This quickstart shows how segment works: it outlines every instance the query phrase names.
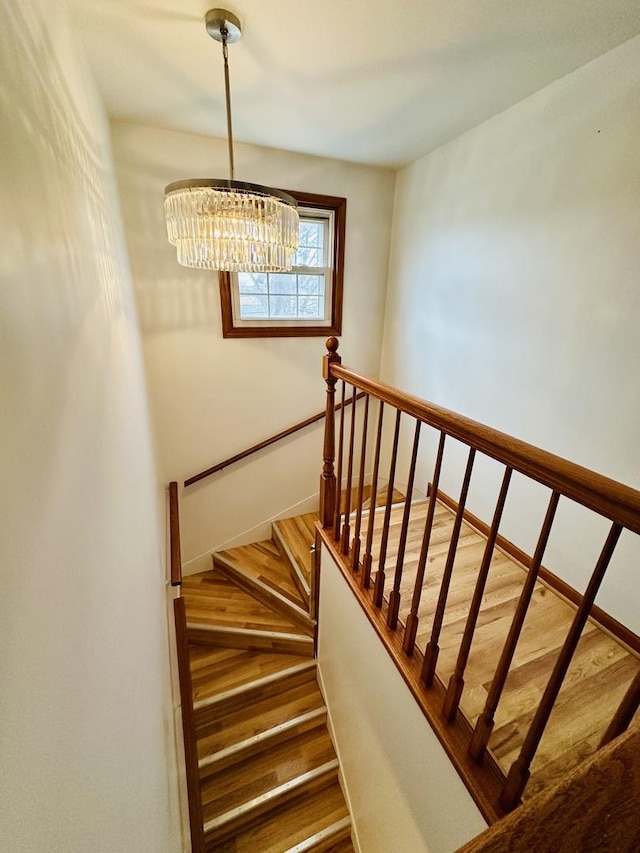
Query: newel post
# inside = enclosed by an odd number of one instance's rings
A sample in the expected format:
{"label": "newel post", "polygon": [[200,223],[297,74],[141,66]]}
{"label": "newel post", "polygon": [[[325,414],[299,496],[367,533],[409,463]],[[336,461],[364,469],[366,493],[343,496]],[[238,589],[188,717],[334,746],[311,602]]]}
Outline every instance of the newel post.
{"label": "newel post", "polygon": [[334,522],[336,503],[336,479],[334,470],[335,448],[335,387],[337,380],[331,376],[331,369],[332,365],[341,363],[341,357],[337,353],[339,342],[337,338],[332,336],[327,339],[326,344],[327,352],[323,357],[323,364],[322,371],[327,387],[325,427],[323,453],[323,467],[320,482],[320,505],[319,509],[320,519],[323,527],[330,527]]}

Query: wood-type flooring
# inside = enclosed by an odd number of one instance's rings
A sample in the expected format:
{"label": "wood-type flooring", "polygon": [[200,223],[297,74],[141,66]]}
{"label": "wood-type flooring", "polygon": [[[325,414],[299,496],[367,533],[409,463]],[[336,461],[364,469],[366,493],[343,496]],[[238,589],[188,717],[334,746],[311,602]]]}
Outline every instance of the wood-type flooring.
{"label": "wood-type flooring", "polygon": [[[206,850],[218,853],[319,853],[330,850],[353,853],[350,817],[338,779],[339,766],[327,727],[327,711],[316,680],[316,663],[313,657],[313,621],[308,614],[309,603],[294,580],[295,568],[283,558],[275,542],[270,540],[218,554],[213,570],[183,579],[182,594],[185,601],[199,780],[198,796],[201,805]],[[300,557],[310,576],[308,543]],[[306,609],[308,623],[299,616]]]}
{"label": "wood-type flooring", "polygon": [[[531,768],[531,776],[523,799],[528,799],[559,779],[594,751],[639,667],[638,656],[590,619],[586,625]],[[537,582],[497,712],[489,748],[506,774],[517,757],[577,608],[541,581]],[[473,724],[483,709],[499,657],[507,635],[527,570],[499,548],[495,547],[464,678],[465,682],[460,709]],[[439,644],[437,675],[446,687],[454,668],[487,538],[464,521],[461,530]],[[423,652],[429,640],[454,521],[454,512],[437,501],[418,615],[417,647]],[[427,510],[426,502],[412,503],[403,568],[399,614],[402,630],[410,609]],[[393,505],[385,567],[385,600],[392,588],[405,503]],[[374,557],[379,554],[384,513],[380,509],[374,513],[373,578],[379,566]],[[366,534],[370,513],[362,513],[363,541]]]}

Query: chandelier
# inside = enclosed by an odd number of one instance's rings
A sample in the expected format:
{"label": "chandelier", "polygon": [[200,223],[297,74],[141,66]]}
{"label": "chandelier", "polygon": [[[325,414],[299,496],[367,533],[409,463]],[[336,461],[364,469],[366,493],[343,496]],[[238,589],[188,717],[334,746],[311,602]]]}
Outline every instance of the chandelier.
{"label": "chandelier", "polygon": [[227,271],[274,272],[291,269],[298,242],[298,213],[296,200],[286,192],[256,184],[235,181],[228,56],[228,46],[241,38],[240,20],[234,15],[223,9],[213,9],[206,13],[206,29],[210,36],[222,44],[224,71],[229,163],[229,179],[192,179],[173,182],[166,187],[164,204],[169,242],[176,246],[178,262],[183,266]]}

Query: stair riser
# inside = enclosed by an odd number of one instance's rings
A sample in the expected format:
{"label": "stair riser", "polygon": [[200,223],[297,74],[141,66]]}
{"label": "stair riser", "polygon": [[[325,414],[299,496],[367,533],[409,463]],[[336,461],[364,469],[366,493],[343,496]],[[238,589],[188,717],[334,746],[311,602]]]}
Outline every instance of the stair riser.
{"label": "stair riser", "polygon": [[222,630],[210,630],[188,627],[188,640],[193,643],[218,647],[275,652],[311,657],[313,653],[313,641],[312,637],[281,634],[267,632],[247,631],[226,632]]}
{"label": "stair riser", "polygon": [[272,526],[272,537],[283,559],[288,565],[293,580],[303,600],[308,608],[310,607],[310,585],[305,572],[298,564],[288,546],[285,538],[275,522]]}
{"label": "stair riser", "polygon": [[245,747],[225,756],[210,764],[200,768],[200,778],[204,779],[241,762],[263,751],[279,745],[302,734],[318,728],[326,726],[326,709],[325,712],[293,727],[280,730],[268,737],[264,737],[246,745]]}
{"label": "stair riser", "polygon": [[302,629],[311,637],[314,631],[314,623],[306,612],[292,603],[285,597],[272,590],[269,586],[245,574],[238,568],[214,555],[213,561],[216,571],[260,602]]}
{"label": "stair riser", "polygon": [[254,820],[272,812],[277,812],[284,805],[291,802],[300,797],[309,796],[327,787],[336,781],[338,773],[336,768],[310,780],[300,787],[292,787],[275,798],[258,803],[251,809],[227,821],[221,826],[208,829],[205,823],[205,835],[207,845],[227,839],[234,834],[248,828]]}
{"label": "stair riser", "polygon": [[214,722],[217,723],[221,716],[229,713],[238,707],[239,702],[246,704],[270,697],[308,683],[316,681],[316,670],[314,666],[306,670],[277,681],[272,682],[242,693],[241,698],[234,695],[211,704],[195,711],[198,736],[202,736],[200,730]]}

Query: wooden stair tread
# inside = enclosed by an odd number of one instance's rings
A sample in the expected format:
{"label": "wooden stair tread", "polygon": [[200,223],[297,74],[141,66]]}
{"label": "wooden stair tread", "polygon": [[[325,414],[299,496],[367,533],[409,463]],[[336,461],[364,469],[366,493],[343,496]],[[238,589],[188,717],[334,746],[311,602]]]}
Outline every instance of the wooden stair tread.
{"label": "wooden stair tread", "polygon": [[183,596],[185,600],[188,621],[203,624],[290,633],[308,634],[308,630],[260,601],[216,571],[210,570],[184,579],[183,584]]}
{"label": "wooden stair tread", "polygon": [[203,758],[247,739],[309,712],[324,708],[323,700],[315,680],[299,683],[290,679],[283,681],[278,692],[266,696],[262,693],[249,694],[244,700],[239,699],[224,713],[217,712],[211,720],[204,719],[198,729],[198,747],[199,757]]}
{"label": "wooden stair tread", "polygon": [[252,683],[260,679],[278,674],[301,664],[300,656],[251,650],[243,650],[206,646],[192,645],[190,649],[192,681],[195,701]]}
{"label": "wooden stair tread", "polygon": [[298,736],[274,748],[253,756],[241,764],[207,776],[201,783],[202,804],[205,823],[226,814],[248,802],[259,798],[287,783],[335,760],[335,754],[326,727],[324,731],[316,729]]}
{"label": "wooden stair tread", "polygon": [[[304,608],[293,602],[284,594],[246,570],[244,562],[240,563],[221,553],[214,552],[212,556],[215,571],[221,574],[231,583],[239,587],[293,625],[310,635],[314,634],[314,622],[310,617],[306,602]],[[304,597],[308,603],[308,595]]]}
{"label": "wooden stair tread", "polygon": [[[296,799],[285,807],[258,819],[234,835],[233,839],[218,842],[209,849],[218,853],[286,853],[316,834],[347,819],[348,813],[342,792],[338,783],[334,782],[322,790]],[[343,841],[337,841],[334,846],[324,849],[339,850],[349,850],[354,848],[342,847]]]}
{"label": "wooden stair tread", "polygon": [[255,699],[265,698],[282,693],[285,688],[289,689],[299,685],[315,683],[316,671],[316,661],[312,659],[302,659],[298,657],[298,664],[282,671],[204,698],[195,703],[194,708],[198,731],[205,733],[205,729],[212,721],[225,715],[234,709],[248,704]]}
{"label": "wooden stair tread", "polygon": [[260,542],[234,548],[220,552],[220,554],[240,563],[245,571],[270,586],[276,591],[290,599],[293,603],[304,609],[306,605],[299,592],[291,576],[289,568],[283,559],[275,543],[271,539]]}
{"label": "wooden stair tread", "polygon": [[273,750],[277,746],[315,729],[326,728],[327,712],[324,706],[283,721],[243,740],[231,744],[227,747],[212,754],[208,754],[199,760],[199,771],[201,780],[213,773],[217,773],[232,766],[245,762],[251,757],[269,750]]}
{"label": "wooden stair tread", "polygon": [[337,758],[284,782],[274,788],[270,788],[261,795],[242,803],[235,808],[220,814],[204,822],[204,830],[207,840],[220,839],[236,833],[261,816],[279,811],[293,801],[325,788],[337,778],[339,767]]}

